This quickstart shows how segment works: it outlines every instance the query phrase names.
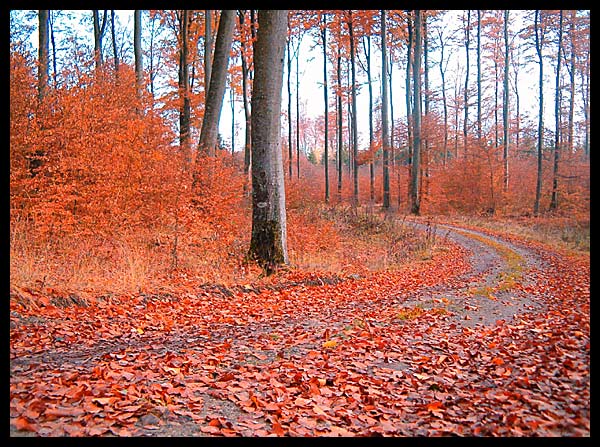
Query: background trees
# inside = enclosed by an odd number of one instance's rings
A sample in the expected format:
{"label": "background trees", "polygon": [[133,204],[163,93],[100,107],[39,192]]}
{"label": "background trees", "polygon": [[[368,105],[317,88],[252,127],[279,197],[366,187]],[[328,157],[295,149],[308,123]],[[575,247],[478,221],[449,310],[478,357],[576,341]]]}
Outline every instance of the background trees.
{"label": "background trees", "polygon": [[[589,214],[590,100],[589,11],[422,11],[419,26],[415,10],[289,11],[288,16],[288,44],[284,70],[287,94],[283,96],[281,147],[289,195],[288,214],[326,198],[329,183],[335,186],[329,202],[381,205],[399,213],[495,213],[499,215],[545,214],[552,206],[554,214]],[[200,262],[187,262],[183,253],[200,253],[227,240],[233,246],[219,251],[245,255],[250,236],[240,229],[251,223],[248,177],[251,165],[252,101],[255,76],[253,48],[256,35],[256,11],[155,10],[130,12],[97,10],[77,12],[53,11],[11,11],[10,71],[11,93],[11,219],[37,238],[40,247],[59,234],[84,243],[84,235],[126,233],[160,240],[156,250],[178,268]],[[198,161],[198,146],[210,127],[212,156]],[[222,49],[214,32],[226,22],[230,45]],[[194,172],[203,180],[201,189],[191,194]],[[222,90],[211,93],[213,81]],[[245,132],[235,131],[244,122]],[[224,67],[222,79],[216,67]]]}

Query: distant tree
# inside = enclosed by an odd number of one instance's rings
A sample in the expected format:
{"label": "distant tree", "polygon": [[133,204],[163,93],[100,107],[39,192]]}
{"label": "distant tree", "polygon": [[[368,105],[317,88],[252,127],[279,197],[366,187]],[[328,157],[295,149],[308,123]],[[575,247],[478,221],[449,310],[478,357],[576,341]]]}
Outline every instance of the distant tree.
{"label": "distant tree", "polygon": [[249,258],[256,260],[270,275],[278,265],[288,264],[285,201],[285,190],[280,136],[281,132],[281,95],[283,80],[283,63],[287,26],[287,10],[259,10],[258,15],[258,30],[254,50],[255,73],[252,97],[252,231],[249,253]]}

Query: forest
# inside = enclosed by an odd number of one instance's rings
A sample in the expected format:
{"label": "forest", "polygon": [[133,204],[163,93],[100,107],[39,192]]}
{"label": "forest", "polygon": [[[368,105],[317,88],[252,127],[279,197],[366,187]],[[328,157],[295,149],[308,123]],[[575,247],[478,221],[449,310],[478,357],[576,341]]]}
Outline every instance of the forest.
{"label": "forest", "polygon": [[10,435],[18,436],[590,436],[590,10],[10,10]]}

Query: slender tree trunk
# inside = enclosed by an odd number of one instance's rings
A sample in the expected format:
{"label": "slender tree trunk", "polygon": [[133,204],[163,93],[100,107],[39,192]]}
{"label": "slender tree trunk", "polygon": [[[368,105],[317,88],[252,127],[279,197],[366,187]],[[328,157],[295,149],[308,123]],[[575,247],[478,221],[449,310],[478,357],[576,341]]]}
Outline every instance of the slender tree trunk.
{"label": "slender tree trunk", "polygon": [[287,43],[287,79],[288,101],[288,156],[288,170],[289,178],[292,179],[293,173],[293,140],[292,117],[292,103],[291,80],[291,38],[288,38]]}
{"label": "slender tree trunk", "polygon": [[337,117],[338,159],[338,175],[337,188],[338,198],[341,202],[342,194],[343,161],[343,115],[342,92],[341,60],[341,55],[338,46],[337,61],[337,101]]}
{"label": "slender tree trunk", "polygon": [[323,16],[322,34],[323,50],[323,68],[324,90],[324,116],[325,120],[324,127],[324,164],[325,186],[325,202],[328,203],[330,198],[329,187],[329,152],[328,141],[329,137],[328,104],[328,93],[327,70],[327,53],[326,49],[327,47],[326,43],[327,31],[327,16],[325,13]]}
{"label": "slender tree trunk", "polygon": [[561,100],[560,87],[561,58],[562,50],[563,28],[563,10],[560,10],[559,20],[558,45],[556,68],[555,101],[555,137],[553,167],[553,177],[552,192],[550,206],[550,210],[556,210],[558,207],[558,174],[560,150],[560,140],[561,136],[560,125]]}
{"label": "slender tree trunk", "polygon": [[235,150],[235,93],[234,91],[232,79],[230,79],[230,102],[232,118],[231,129],[231,153],[233,157]]}
{"label": "slender tree trunk", "polygon": [[443,37],[443,31],[438,31],[438,35],[440,40],[440,60],[439,67],[442,84],[443,115],[444,121],[444,131],[443,154],[443,165],[446,166],[448,154],[448,116],[447,99],[446,92],[445,71],[444,67],[445,57],[444,53],[445,47],[445,43]]}
{"label": "slender tree trunk", "polygon": [[48,83],[49,59],[49,29],[48,25],[49,21],[49,10],[39,10],[38,14],[39,24],[39,37],[38,56],[39,60],[38,71],[38,101],[41,103],[47,93]]}
{"label": "slender tree trunk", "polygon": [[52,48],[52,55],[53,77],[53,84],[55,88],[58,86],[57,75],[57,67],[56,46],[54,30],[54,16],[51,10],[49,10],[49,20],[50,36],[50,40]]}
{"label": "slender tree trunk", "polygon": [[413,114],[413,132],[414,136],[413,140],[414,144],[413,151],[413,166],[411,174],[411,212],[416,215],[420,215],[420,195],[419,186],[420,168],[421,146],[421,85],[420,77],[421,55],[421,24],[422,10],[414,10],[415,16],[415,38],[414,55],[413,78],[414,95]]}
{"label": "slender tree trunk", "polygon": [[252,98],[252,183],[253,187],[252,198],[252,234],[249,252],[250,258],[255,259],[269,275],[280,265],[288,263],[285,203],[285,190],[282,157],[280,143],[281,95],[283,79],[283,63],[287,24],[287,10],[261,10],[258,14],[259,27],[254,49],[255,67],[255,74]]}
{"label": "slender tree trunk", "polygon": [[115,27],[115,10],[111,10],[111,33],[113,50],[113,54],[115,74],[115,78],[118,79],[119,62],[119,58],[117,48],[116,36]]}
{"label": "slender tree trunk", "polygon": [[213,44],[212,21],[212,10],[205,10],[205,25],[204,48],[204,65],[205,69],[204,78],[205,100],[207,96],[210,85],[211,76],[212,70],[212,48]]}
{"label": "slender tree trunk", "polygon": [[480,146],[482,142],[482,100],[481,57],[481,10],[477,10],[477,17],[478,21],[477,28],[477,135]]}
{"label": "slender tree trunk", "polygon": [[[251,118],[250,105],[248,99],[248,69],[246,61],[246,48],[243,36],[240,41],[240,51],[242,74],[242,88],[245,123],[245,134],[244,157],[244,179],[248,178],[251,161]],[[238,14],[240,25],[243,29],[245,16],[245,10],[240,10]],[[244,189],[246,192],[247,185],[245,181],[244,185]]]}
{"label": "slender tree trunk", "polygon": [[[198,148],[200,154],[207,155],[215,154],[214,153],[218,143],[218,127],[225,89],[228,62],[232,41],[235,17],[235,11],[231,10],[223,10],[220,16],[211,71],[211,76],[202,125]],[[199,161],[201,157],[196,158]]]}
{"label": "slender tree trunk", "polygon": [[179,76],[178,85],[179,89],[180,111],[179,117],[180,125],[180,133],[179,135],[180,145],[187,167],[191,162],[190,133],[190,124],[191,114],[189,92],[189,70],[188,55],[189,35],[188,31],[189,27],[189,10],[182,10],[180,14],[180,37],[179,68]]}
{"label": "slender tree trunk", "polygon": [[351,87],[352,101],[352,142],[353,164],[353,205],[358,207],[359,203],[358,172],[358,144],[357,121],[356,89],[355,51],[353,25],[353,19],[352,12],[350,9],[347,23],[348,25],[350,44],[350,57],[352,81]]}
{"label": "slender tree trunk", "polygon": [[505,9],[504,14],[504,36],[505,46],[504,69],[503,103],[503,160],[504,164],[503,181],[504,191],[507,192],[509,184],[509,162],[508,158],[509,144],[509,54],[510,54],[508,29],[509,11]]}
{"label": "slender tree trunk", "polygon": [[535,16],[534,29],[535,33],[536,51],[538,56],[539,70],[539,78],[538,82],[539,88],[539,98],[537,151],[537,171],[536,192],[534,206],[534,215],[538,215],[540,207],[540,203],[542,186],[542,182],[543,140],[543,133],[544,129],[543,122],[543,101],[544,97],[543,92],[543,53],[542,55],[544,33],[540,25],[542,10],[535,10]]}
{"label": "slender tree trunk", "polygon": [[[424,86],[425,90],[424,95],[424,112],[426,123],[429,123],[429,108],[430,104],[429,95],[429,81],[428,58],[428,45],[427,22],[427,17],[422,15],[422,39],[424,74]],[[427,138],[427,132],[422,132],[424,147],[424,153],[421,158],[421,164],[424,165],[424,187],[420,189],[424,195],[427,195],[429,190],[430,149],[429,138]],[[423,182],[423,176],[421,176],[421,182]]]}
{"label": "slender tree trunk", "polygon": [[407,159],[412,171],[412,160],[413,138],[412,112],[411,101],[411,83],[413,59],[412,56],[413,32],[413,27],[410,15],[410,11],[408,11],[407,18],[407,26],[408,30],[407,39],[407,59],[405,83],[406,98],[407,128],[408,155]]}
{"label": "slender tree trunk", "polygon": [[575,97],[575,73],[576,69],[575,58],[575,25],[577,10],[570,10],[570,64],[567,66],[569,70],[570,84],[569,114],[568,115],[568,130],[567,145],[569,153],[574,153],[574,119]]}
{"label": "slender tree trunk", "polygon": [[135,10],[134,15],[134,50],[135,64],[136,86],[136,92],[139,100],[141,96],[143,88],[143,60],[141,42],[141,32],[142,28],[141,21],[141,10]]}
{"label": "slender tree trunk", "polygon": [[469,84],[469,64],[470,66],[469,57],[470,31],[470,22],[471,12],[472,11],[468,10],[467,15],[467,23],[465,29],[465,41],[466,63],[466,70],[464,92],[464,110],[463,133],[463,142],[464,158],[467,159],[468,137],[468,120],[469,98],[468,90]]}
{"label": "slender tree trunk", "polygon": [[389,170],[389,148],[390,144],[389,140],[388,119],[387,109],[388,105],[388,85],[386,81],[388,79],[387,56],[387,50],[386,21],[385,10],[380,10],[381,24],[381,47],[382,73],[381,77],[382,81],[382,97],[381,101],[382,107],[382,122],[381,126],[382,132],[383,162],[383,170],[382,174],[383,182],[383,208],[387,211],[390,207],[390,193]]}
{"label": "slender tree trunk", "polygon": [[300,97],[299,82],[299,54],[301,42],[299,39],[298,46],[296,52],[296,156],[297,174],[297,178],[300,179],[300,110],[299,106],[300,102],[299,95]]}
{"label": "slender tree trunk", "polygon": [[[369,96],[369,150],[372,151],[374,142],[373,119],[373,92],[371,74],[371,42],[370,35],[366,35],[366,44],[363,39],[366,62],[367,81]],[[374,158],[375,152],[373,152],[371,160],[369,162],[370,188],[370,201],[372,205],[375,199],[374,184]]]}
{"label": "slender tree trunk", "polygon": [[102,40],[104,33],[107,20],[107,16],[108,10],[104,10],[103,19],[100,24],[99,14],[98,10],[93,10],[94,40],[94,51],[95,57],[96,69],[100,68],[102,64]]}
{"label": "slender tree trunk", "polygon": [[582,95],[584,119],[585,134],[584,141],[584,153],[587,159],[590,154],[590,52],[588,51],[585,53],[587,54],[585,68],[581,70],[582,84]]}

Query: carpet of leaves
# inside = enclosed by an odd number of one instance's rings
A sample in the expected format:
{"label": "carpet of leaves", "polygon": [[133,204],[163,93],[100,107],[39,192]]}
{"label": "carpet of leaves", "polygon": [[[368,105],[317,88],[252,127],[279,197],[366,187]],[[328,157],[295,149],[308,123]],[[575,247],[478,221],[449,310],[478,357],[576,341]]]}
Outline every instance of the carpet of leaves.
{"label": "carpet of leaves", "polygon": [[11,287],[10,314],[10,429],[45,436],[570,436],[590,436],[590,365],[589,260],[549,252],[541,246],[528,247],[544,260],[544,268],[528,268],[526,280],[514,285],[514,290],[544,304],[544,312],[524,312],[511,319],[499,319],[492,325],[462,325],[460,320],[470,309],[449,308],[442,299],[429,309],[404,306],[406,297],[423,289],[468,280],[471,267],[467,249],[453,244],[430,260],[411,264],[402,270],[344,277],[289,271],[271,285],[198,286],[135,296],[108,295],[86,299]]}

